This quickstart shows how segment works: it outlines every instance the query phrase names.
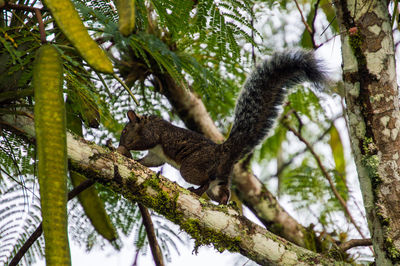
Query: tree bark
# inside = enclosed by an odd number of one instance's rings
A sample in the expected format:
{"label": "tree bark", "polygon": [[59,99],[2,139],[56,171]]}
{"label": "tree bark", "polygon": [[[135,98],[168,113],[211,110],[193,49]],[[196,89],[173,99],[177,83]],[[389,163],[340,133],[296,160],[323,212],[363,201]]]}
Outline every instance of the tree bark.
{"label": "tree bark", "polygon": [[[196,246],[213,244],[218,251],[228,250],[234,252],[238,252],[262,265],[313,265],[317,264],[330,265],[335,262],[321,255],[297,246],[273,234],[243,217],[235,208],[227,206],[217,206],[206,201],[200,199],[195,195],[162,177],[136,162],[121,155],[86,141],[69,133],[67,135],[69,167],[74,170],[82,173],[87,177],[101,183],[130,200],[141,203],[145,206],[153,209],[181,227],[185,231],[195,239]],[[2,115],[0,119],[0,123],[17,133],[30,139],[34,139],[34,123],[31,117],[8,115]]]}
{"label": "tree bark", "polygon": [[352,146],[362,191],[369,227],[376,256],[376,265],[382,265],[398,264],[400,260],[400,181],[399,168],[400,158],[399,154],[400,140],[399,130],[400,126],[399,99],[395,68],[393,39],[387,1],[373,1],[335,0],[335,5],[337,12],[337,18],[340,25],[342,47],[343,69],[343,76],[347,109],[347,114]]}

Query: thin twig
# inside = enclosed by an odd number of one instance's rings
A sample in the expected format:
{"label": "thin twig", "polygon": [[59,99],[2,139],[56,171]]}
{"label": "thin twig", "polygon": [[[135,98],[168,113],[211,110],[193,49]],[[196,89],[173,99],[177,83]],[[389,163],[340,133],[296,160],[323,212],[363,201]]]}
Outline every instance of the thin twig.
{"label": "thin twig", "polygon": [[[276,176],[279,176],[283,170],[293,162],[296,157],[300,155],[305,153],[307,151],[307,147],[302,150],[297,152],[286,162],[279,167],[277,171]],[[311,146],[313,146],[320,141],[328,134],[332,127],[335,120],[335,118],[332,122],[331,126],[324,131],[318,138],[316,141],[311,144]]]}
{"label": "thin twig", "polygon": [[339,247],[342,251],[346,251],[354,247],[363,246],[371,246],[372,244],[372,240],[370,239],[353,239],[346,242],[340,244]]}
{"label": "thin twig", "polygon": [[309,32],[312,37],[313,35],[313,31],[312,29],[307,22],[299,5],[297,1],[298,0],[293,1],[295,2],[297,9],[298,9],[301,16],[302,21],[305,26],[307,31]]}
{"label": "thin twig", "polygon": [[314,49],[317,49],[320,45],[317,46],[314,39],[315,31],[316,33],[315,27],[315,23],[318,12],[318,8],[319,6],[320,0],[317,0],[317,1],[314,6],[314,15],[312,19],[311,25],[312,31],[311,39],[313,46]]}
{"label": "thin twig", "polygon": [[[138,202],[138,206],[142,216],[143,222],[146,232],[149,243],[153,257],[154,261],[157,266],[163,266],[165,265],[163,259],[162,252],[157,240],[151,216],[147,208],[142,204]],[[122,179],[118,170],[118,168],[115,164],[114,169],[114,179]],[[110,141],[107,141],[107,145],[111,150],[115,150],[115,149]],[[136,265],[138,258],[138,254],[139,250],[138,250],[135,256],[134,264],[132,265]],[[157,176],[161,173],[159,172],[158,171]],[[132,157],[127,156],[131,159]]]}
{"label": "thin twig", "polygon": [[[10,266],[14,266],[18,265],[18,264],[27,251],[32,245],[41,235],[43,231],[42,225],[42,221],[40,224],[32,234],[29,238],[18,251],[11,261],[9,265]],[[68,201],[75,197],[76,196],[80,193],[94,184],[94,180],[88,179],[84,181],[79,185],[73,189],[68,193]]]}
{"label": "thin twig", "polygon": [[1,9],[7,9],[22,10],[24,11],[35,12],[35,9],[37,9],[41,10],[42,9],[30,6],[19,4],[15,4],[7,2],[5,5],[0,8]]}
{"label": "thin twig", "polygon": [[[275,176],[279,176],[283,170],[293,162],[296,157],[306,152],[307,151],[307,147],[302,150],[295,153],[288,161],[284,163],[278,168]],[[334,122],[338,119],[343,117],[343,115],[339,115],[339,116],[333,118],[330,122],[331,124],[312,144],[311,142],[311,146],[313,146],[324,138],[330,131],[334,125]],[[297,114],[296,117],[299,121],[299,123],[303,124],[303,123],[297,113],[294,109],[290,109],[283,118],[287,117],[291,114],[293,113]],[[281,118],[281,123],[283,123],[283,121]],[[299,131],[301,131],[301,128],[299,128]]]}
{"label": "thin twig", "polygon": [[0,167],[0,172],[2,172],[8,176],[8,177],[19,185],[25,190],[30,191],[28,192],[32,193],[33,197],[34,197],[39,200],[40,200],[39,196],[36,195],[33,190],[32,190],[23,183],[12,176],[10,174]]}
{"label": "thin twig", "polygon": [[128,92],[136,104],[138,107],[139,105],[139,103],[131,91],[125,83],[114,73],[113,76]]}
{"label": "thin twig", "polygon": [[99,78],[104,87],[106,92],[112,101],[113,97],[112,94],[105,81],[99,72],[95,71],[94,71]]}
{"label": "thin twig", "polygon": [[307,140],[303,138],[303,136],[296,130],[286,123],[283,124],[288,128],[289,132],[290,131],[296,136],[300,139],[299,140],[303,142],[311,153],[316,161],[323,175],[327,180],[330,186],[332,191],[339,202],[342,206],[345,212],[354,226],[364,240],[366,238],[359,227],[356,223],[349,210],[345,201],[339,193],[336,188],[329,174],[323,165],[320,158],[316,153],[313,148]]}
{"label": "thin twig", "polygon": [[39,26],[39,30],[41,42],[43,44],[47,43],[45,29],[41,14],[41,11],[39,9],[35,8],[34,11],[38,21]]}
{"label": "thin twig", "polygon": [[163,259],[162,253],[156,237],[154,227],[150,214],[148,210],[145,206],[140,203],[138,203],[139,209],[141,213],[143,220],[143,224],[144,224],[148,239],[154,261],[157,266],[161,266],[165,265]]}
{"label": "thin twig", "polygon": [[[325,32],[335,20],[336,18],[336,14],[331,20],[331,22],[330,20],[327,26],[322,32],[320,35],[321,37]],[[333,36],[336,37],[336,35]]]}
{"label": "thin twig", "polygon": [[10,266],[14,266],[18,265],[18,264],[27,251],[32,245],[41,235],[43,231],[42,225],[42,221],[39,226],[36,229],[31,235],[29,238],[19,250],[15,256],[14,256],[9,265]]}
{"label": "thin twig", "polygon": [[136,252],[134,262],[133,261],[132,266],[138,266],[138,261],[140,249],[137,249]]}
{"label": "thin twig", "polygon": [[314,6],[314,14],[311,25],[312,29],[312,32],[315,33],[315,23],[318,12],[318,8],[321,0],[317,0],[317,1]]}

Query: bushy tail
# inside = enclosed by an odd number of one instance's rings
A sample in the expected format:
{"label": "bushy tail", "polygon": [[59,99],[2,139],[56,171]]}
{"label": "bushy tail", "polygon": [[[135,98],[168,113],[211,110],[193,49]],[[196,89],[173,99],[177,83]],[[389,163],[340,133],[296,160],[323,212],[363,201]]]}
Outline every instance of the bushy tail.
{"label": "bushy tail", "polygon": [[250,151],[263,140],[272,126],[278,114],[278,107],[281,106],[286,94],[286,90],[295,85],[306,81],[310,81],[319,87],[325,82],[326,78],[321,62],[315,58],[314,53],[310,51],[299,50],[277,53],[257,67],[250,75],[245,83],[236,105],[234,123],[229,138],[224,144],[228,146],[232,153],[236,154],[237,160],[241,158]]}

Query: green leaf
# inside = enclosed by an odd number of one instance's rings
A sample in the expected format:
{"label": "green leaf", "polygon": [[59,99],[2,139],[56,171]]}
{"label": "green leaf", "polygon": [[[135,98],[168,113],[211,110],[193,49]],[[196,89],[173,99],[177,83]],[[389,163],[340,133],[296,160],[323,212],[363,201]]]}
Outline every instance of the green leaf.
{"label": "green leaf", "polygon": [[286,140],[286,138],[287,128],[280,125],[279,125],[275,127],[273,134],[264,141],[258,154],[259,158],[259,160],[277,158],[278,156],[278,152],[279,152],[281,148],[282,142]]}
{"label": "green leaf", "polygon": [[319,102],[319,98],[315,95],[313,91],[309,89],[307,89],[301,86],[300,89],[298,89],[292,93],[288,96],[288,99],[290,103],[290,108],[292,108],[301,113],[307,116],[311,121],[315,121],[316,120],[318,115],[316,114],[322,114],[324,113],[322,108]]}
{"label": "green leaf", "polygon": [[330,26],[334,33],[338,33],[339,31],[339,26],[336,19],[336,14],[335,10],[331,1],[326,0],[322,0],[319,5],[325,14],[327,18],[328,21],[331,22]]}
{"label": "green leaf", "polygon": [[335,162],[336,170],[345,180],[345,170],[346,166],[342,142],[339,134],[338,131],[334,125],[333,124],[329,132],[330,136],[329,144],[332,150],[332,154]]}

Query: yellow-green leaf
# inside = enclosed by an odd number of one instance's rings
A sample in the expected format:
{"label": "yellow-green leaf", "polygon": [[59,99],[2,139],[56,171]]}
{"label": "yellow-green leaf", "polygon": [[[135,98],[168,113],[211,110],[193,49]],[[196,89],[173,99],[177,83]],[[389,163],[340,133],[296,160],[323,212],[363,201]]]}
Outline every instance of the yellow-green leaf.
{"label": "yellow-green leaf", "polygon": [[344,178],[345,174],[345,160],[344,156],[343,147],[340,137],[340,136],[334,124],[331,128],[330,133],[330,139],[329,143],[332,150],[332,152],[336,167],[336,169],[340,175],[341,174]]}
{"label": "yellow-green leaf", "polygon": [[63,81],[63,70],[61,58],[56,48],[51,45],[44,45],[37,52],[33,72],[33,80],[35,104],[34,110],[35,118],[35,127],[38,163],[38,173],[41,201],[41,208],[43,220],[43,227],[45,242],[45,256],[47,265],[71,265],[67,228],[67,157],[66,134],[66,115],[62,89]]}
{"label": "yellow-green leaf", "polygon": [[[94,186],[91,187],[82,192],[78,196],[80,202],[83,207],[86,214],[90,220],[96,231],[109,241],[114,241],[117,237],[116,231],[110,220],[110,219],[105,210],[104,204],[99,197],[96,190]],[[86,177],[74,171],[70,171],[70,175],[72,182],[75,187],[82,183],[82,182],[86,180]]]}
{"label": "yellow-green leaf", "polygon": [[133,32],[135,24],[135,0],[117,0],[116,3],[117,8],[119,16],[119,30],[123,36],[128,36]]}
{"label": "yellow-green leaf", "polygon": [[78,14],[73,4],[70,0],[44,0],[44,2],[51,12],[58,25],[63,32],[82,56],[95,70],[109,74],[113,73],[113,67],[111,62],[105,53],[89,35]]}

